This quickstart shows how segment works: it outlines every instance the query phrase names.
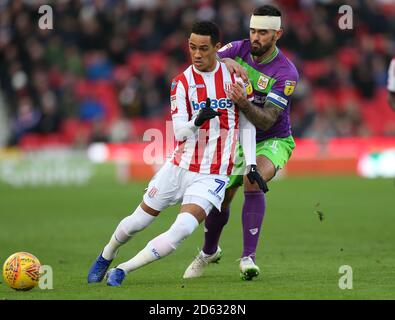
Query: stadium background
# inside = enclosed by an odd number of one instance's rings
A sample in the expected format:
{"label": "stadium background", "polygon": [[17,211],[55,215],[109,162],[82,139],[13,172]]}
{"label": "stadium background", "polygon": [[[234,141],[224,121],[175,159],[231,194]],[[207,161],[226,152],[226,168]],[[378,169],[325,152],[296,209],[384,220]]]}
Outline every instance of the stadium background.
{"label": "stadium background", "polygon": [[[388,65],[395,52],[395,2],[390,0],[374,1],[312,1],[306,0],[260,1],[184,1],[180,0],[78,1],[0,1],[0,262],[15,251],[29,251],[54,268],[54,290],[15,293],[0,284],[0,298],[144,298],[259,299],[274,298],[394,298],[393,250],[394,246],[394,184],[392,179],[395,175],[395,113],[388,107],[386,86]],[[142,156],[147,143],[141,140],[145,131],[154,128],[164,133],[169,115],[169,90],[171,78],[189,65],[187,42],[188,30],[196,18],[214,20],[221,27],[223,44],[248,36],[249,16],[255,5],[273,3],[282,8],[285,33],[278,46],[297,65],[301,78],[293,97],[291,116],[297,147],[288,166],[272,184],[257,263],[264,269],[261,278],[252,284],[239,282],[236,263],[241,246],[241,231],[239,215],[242,199],[240,191],[234,204],[233,215],[223,237],[224,247],[228,247],[223,262],[199,281],[183,282],[180,276],[202,242],[202,229],[198,230],[173,256],[136,273],[123,291],[110,291],[104,286],[86,287],[84,283],[88,267],[119,220],[138,204],[147,181],[159,166],[146,163]],[[172,208],[161,220],[120,254],[120,260],[127,258],[155,234],[166,229],[174,218],[177,208]],[[338,288],[338,268],[345,263],[355,267],[355,289],[343,291]],[[43,4],[51,4],[54,15],[54,30],[38,29],[38,7]],[[353,30],[340,30],[338,7],[348,3],[353,9]]]}

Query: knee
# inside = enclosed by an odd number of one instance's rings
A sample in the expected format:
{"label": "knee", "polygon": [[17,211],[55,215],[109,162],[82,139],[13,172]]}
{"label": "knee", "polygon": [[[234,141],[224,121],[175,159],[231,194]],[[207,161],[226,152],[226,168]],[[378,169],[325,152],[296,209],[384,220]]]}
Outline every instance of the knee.
{"label": "knee", "polygon": [[157,258],[163,257],[169,254],[173,251],[176,250],[183,240],[193,233],[193,231],[198,227],[198,223],[194,216],[188,213],[181,213],[173,224],[169,230],[150,241],[147,245],[150,249],[154,248],[158,254]]}
{"label": "knee", "polygon": [[194,232],[184,224],[180,223],[181,224],[175,224],[169,229],[167,233],[167,236],[160,240],[164,243],[161,244],[172,248],[172,250],[176,250],[179,245],[188,237]]}
{"label": "knee", "polygon": [[182,221],[173,224],[169,230],[172,235],[174,235],[170,238],[175,241],[172,242],[176,243],[180,242],[192,234],[195,229],[195,228],[188,224]]}
{"label": "knee", "polygon": [[177,218],[176,220],[170,228],[169,231],[170,236],[169,239],[171,239],[171,244],[175,247],[177,247],[179,243],[192,234],[194,230],[198,227],[199,224],[197,219],[192,215],[188,213],[180,213]]}
{"label": "knee", "polygon": [[218,226],[225,226],[228,222],[230,214],[230,212],[229,207],[225,207],[222,205],[221,211],[220,211],[216,209],[211,211],[209,215],[207,216],[206,221],[206,226],[213,224],[213,223]]}
{"label": "knee", "polygon": [[225,198],[221,206],[221,211],[224,211],[229,209],[231,201],[230,201]]}
{"label": "knee", "polygon": [[223,201],[221,205],[221,211],[228,210],[230,207],[231,201],[232,203],[233,198],[236,193],[238,189],[238,185],[237,187],[234,187],[226,189],[225,196]]}
{"label": "knee", "polygon": [[119,224],[124,232],[130,236],[137,232],[141,231],[142,230],[147,226],[134,217],[133,213],[132,215],[125,217]]}

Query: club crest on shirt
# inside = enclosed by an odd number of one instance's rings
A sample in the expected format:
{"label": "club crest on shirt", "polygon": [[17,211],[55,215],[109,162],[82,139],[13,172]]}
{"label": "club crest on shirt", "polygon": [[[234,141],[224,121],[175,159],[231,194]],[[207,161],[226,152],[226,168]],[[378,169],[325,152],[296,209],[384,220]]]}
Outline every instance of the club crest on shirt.
{"label": "club crest on shirt", "polygon": [[154,187],[149,191],[148,196],[149,198],[153,198],[156,194],[158,191],[159,190],[155,187]]}
{"label": "club crest on shirt", "polygon": [[269,82],[269,78],[268,77],[264,75],[260,75],[260,76],[257,82],[257,87],[262,90],[265,90],[267,87]]}
{"label": "club crest on shirt", "polygon": [[296,81],[286,80],[285,83],[284,93],[286,96],[290,96],[294,91],[296,85]]}

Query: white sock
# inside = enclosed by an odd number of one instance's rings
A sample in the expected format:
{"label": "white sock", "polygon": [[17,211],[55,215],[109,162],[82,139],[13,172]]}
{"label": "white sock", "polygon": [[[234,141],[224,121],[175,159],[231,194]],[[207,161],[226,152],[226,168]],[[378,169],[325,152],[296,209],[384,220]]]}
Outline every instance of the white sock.
{"label": "white sock", "polygon": [[155,216],[153,216],[144,211],[139,205],[132,215],[128,216],[121,221],[117,227],[109,242],[103,250],[102,256],[107,260],[112,260],[116,255],[117,251],[120,246],[124,244],[128,241],[137,233],[142,230],[150,224],[155,218]]}
{"label": "white sock", "polygon": [[140,251],[137,255],[128,261],[117,266],[119,268],[123,270],[127,273],[137,269],[143,266],[168,255],[176,249],[181,242],[191,234],[197,228],[199,224],[196,218],[192,214],[185,212],[179,214],[176,220],[170,228],[169,230],[161,234],[149,242],[144,249]]}

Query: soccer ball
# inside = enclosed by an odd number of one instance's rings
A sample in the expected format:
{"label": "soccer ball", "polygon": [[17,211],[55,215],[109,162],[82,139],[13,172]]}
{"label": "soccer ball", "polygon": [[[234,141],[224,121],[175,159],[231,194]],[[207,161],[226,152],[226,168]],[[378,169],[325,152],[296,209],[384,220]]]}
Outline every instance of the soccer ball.
{"label": "soccer ball", "polygon": [[27,291],[33,288],[38,285],[39,279],[39,270],[41,265],[38,259],[33,255],[29,253],[25,252],[19,252],[10,256],[5,262],[3,266],[3,278],[7,285],[16,290]]}

